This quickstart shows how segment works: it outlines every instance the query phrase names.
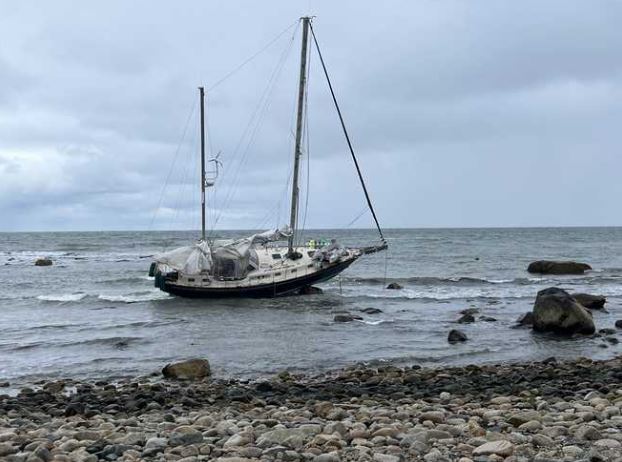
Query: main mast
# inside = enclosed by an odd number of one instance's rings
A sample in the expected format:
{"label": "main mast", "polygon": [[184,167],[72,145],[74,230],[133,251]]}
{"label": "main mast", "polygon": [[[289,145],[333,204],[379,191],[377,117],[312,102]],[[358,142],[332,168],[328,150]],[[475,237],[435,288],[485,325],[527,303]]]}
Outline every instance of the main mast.
{"label": "main mast", "polygon": [[295,145],[293,178],[292,183],[292,195],[290,221],[291,234],[288,240],[288,255],[292,256],[297,220],[299,193],[298,182],[300,158],[301,156],[304,115],[305,93],[307,76],[307,68],[308,33],[310,21],[310,17],[302,17],[302,40],[300,69],[298,99],[297,112],[297,119]]}
{"label": "main mast", "polygon": [[205,125],[204,121],[205,117],[204,112],[204,87],[199,87],[200,97],[200,124],[201,146],[201,223],[201,238],[204,242],[206,238],[206,203],[205,196],[206,182],[205,159]]}

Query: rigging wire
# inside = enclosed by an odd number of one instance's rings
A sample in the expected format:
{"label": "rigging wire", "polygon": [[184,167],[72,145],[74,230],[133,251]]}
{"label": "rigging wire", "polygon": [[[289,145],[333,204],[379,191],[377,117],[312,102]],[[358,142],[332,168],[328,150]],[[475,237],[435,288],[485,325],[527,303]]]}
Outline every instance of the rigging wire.
{"label": "rigging wire", "polygon": [[178,143],[176,150],[163,186],[161,190],[160,195],[157,206],[152,216],[149,228],[151,231],[153,228],[154,222],[162,204],[166,189],[170,180],[184,140],[189,126],[190,121],[193,115],[196,108],[196,99],[193,98],[193,102],[192,106],[185,123],[183,130],[182,135]]}
{"label": "rigging wire", "polygon": [[295,37],[295,30],[288,45],[288,47],[282,53],[263,93],[243,134],[234,151],[234,156],[238,153],[243,142],[249,132],[248,140],[234,173],[232,186],[229,188],[218,214],[210,231],[210,236],[222,217],[223,210],[226,210],[234,196],[239,179],[239,174],[247,158],[251,146],[258,131],[264,120],[265,115],[269,106],[270,96],[272,94],[290,51]]}
{"label": "rigging wire", "polygon": [[329,88],[333,101],[341,123],[342,129],[348,145],[353,161],[355,165],[362,188],[364,192],[367,203],[373,217],[381,239],[384,243],[385,241],[382,230],[380,226],[369,195],[351,142],[345,124],[342,114],[335,95],[323,57],[320,50],[318,42],[311,22],[309,26],[315,45]]}
{"label": "rigging wire", "polygon": [[207,89],[208,92],[212,90],[225,81],[244,67],[249,63],[255,58],[265,51],[293,27],[298,25],[299,20],[297,20],[282,31],[258,51],[245,60],[239,65],[217,81],[208,88]]}
{"label": "rigging wire", "polygon": [[302,238],[305,230],[309,200],[310,178],[310,141],[308,111],[309,80],[311,63],[311,51],[308,54],[306,85],[304,99],[305,103],[304,124],[304,135],[306,138],[306,158],[307,162],[306,175],[305,204],[302,225],[299,234],[298,245],[301,245],[303,242]]}

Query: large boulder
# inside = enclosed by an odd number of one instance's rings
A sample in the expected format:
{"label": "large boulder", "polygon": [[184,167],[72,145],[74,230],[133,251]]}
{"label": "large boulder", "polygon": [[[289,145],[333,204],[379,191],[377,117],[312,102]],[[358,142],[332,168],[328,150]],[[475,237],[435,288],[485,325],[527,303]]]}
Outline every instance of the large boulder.
{"label": "large boulder", "polygon": [[606,302],[606,297],[597,295],[593,295],[582,293],[576,293],[571,296],[583,306],[590,309],[603,309]]}
{"label": "large boulder", "polygon": [[595,331],[595,326],[591,314],[568,293],[561,289],[554,287],[539,291],[534,304],[533,313],[533,330],[543,332],[547,331],[564,334],[572,334],[576,333],[585,334],[593,334]]}
{"label": "large boulder", "polygon": [[46,257],[42,257],[44,258],[39,258],[34,262],[35,266],[51,266],[53,265],[53,261],[50,258]]}
{"label": "large boulder", "polygon": [[468,339],[465,333],[459,330],[453,329],[449,332],[448,337],[448,342],[450,343],[466,342]]}
{"label": "large boulder", "polygon": [[191,359],[181,362],[168,364],[161,370],[164,377],[172,379],[189,380],[195,380],[202,379],[211,374],[210,365],[207,359]]}
{"label": "large boulder", "polygon": [[592,269],[590,265],[572,261],[552,261],[542,260],[530,263],[527,269],[528,272],[542,274],[554,274],[558,275],[569,274],[584,274],[585,271]]}

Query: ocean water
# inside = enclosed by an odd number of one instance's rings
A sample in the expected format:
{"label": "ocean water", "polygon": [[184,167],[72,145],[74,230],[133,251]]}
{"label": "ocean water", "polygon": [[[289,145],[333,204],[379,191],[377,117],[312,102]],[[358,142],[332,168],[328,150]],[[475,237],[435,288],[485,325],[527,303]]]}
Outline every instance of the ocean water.
{"label": "ocean water", "polygon": [[[129,376],[157,371],[170,360],[206,356],[219,376],[260,377],[282,370],[316,372],[359,362],[431,365],[435,366],[583,356],[603,358],[622,353],[622,345],[606,345],[601,337],[561,339],[512,328],[518,315],[531,309],[537,291],[554,285],[572,291],[607,295],[607,311],[594,313],[597,328],[612,327],[622,316],[622,228],[536,228],[532,229],[434,229],[386,230],[390,251],[364,257],[336,279],[322,285],[324,294],[255,300],[194,300],[172,297],[156,289],[147,274],[151,255],[192,241],[196,232],[0,233],[0,380],[18,384],[59,377],[90,378]],[[581,276],[535,276],[525,272],[529,262],[538,259],[571,259],[590,263],[595,270]],[[315,238],[336,237],[345,244],[367,244],[377,236],[372,230],[321,231],[307,233]],[[382,309],[382,314],[362,315],[364,320],[350,323],[333,323],[335,312],[356,312],[369,307]],[[467,325],[455,324],[461,310],[471,307],[479,308],[479,314],[496,318],[497,322],[478,321]],[[449,329],[461,328],[471,340],[463,344],[449,345],[446,340]],[[55,261],[52,267],[34,267],[35,258],[48,255]],[[404,286],[404,290],[386,290],[385,285],[395,280]],[[232,232],[222,236],[237,236],[244,233]]]}

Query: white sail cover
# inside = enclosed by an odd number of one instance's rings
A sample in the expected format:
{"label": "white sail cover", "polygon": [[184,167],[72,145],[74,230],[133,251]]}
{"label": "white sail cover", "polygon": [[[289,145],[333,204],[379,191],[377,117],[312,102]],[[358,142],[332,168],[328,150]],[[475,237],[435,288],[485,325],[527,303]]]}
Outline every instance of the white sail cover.
{"label": "white sail cover", "polygon": [[153,258],[156,262],[164,264],[177,271],[190,275],[194,275],[203,272],[210,272],[212,265],[211,251],[208,243],[203,240],[193,245],[181,247],[157,255]]}
{"label": "white sail cover", "polygon": [[179,247],[173,250],[156,255],[154,260],[186,275],[196,275],[202,273],[213,273],[218,276],[236,279],[244,278],[249,270],[258,267],[257,255],[253,248],[254,244],[263,244],[288,238],[292,234],[289,226],[282,229],[273,229],[244,238],[236,240],[227,240],[215,241],[211,248],[208,242],[202,241],[190,246]]}

